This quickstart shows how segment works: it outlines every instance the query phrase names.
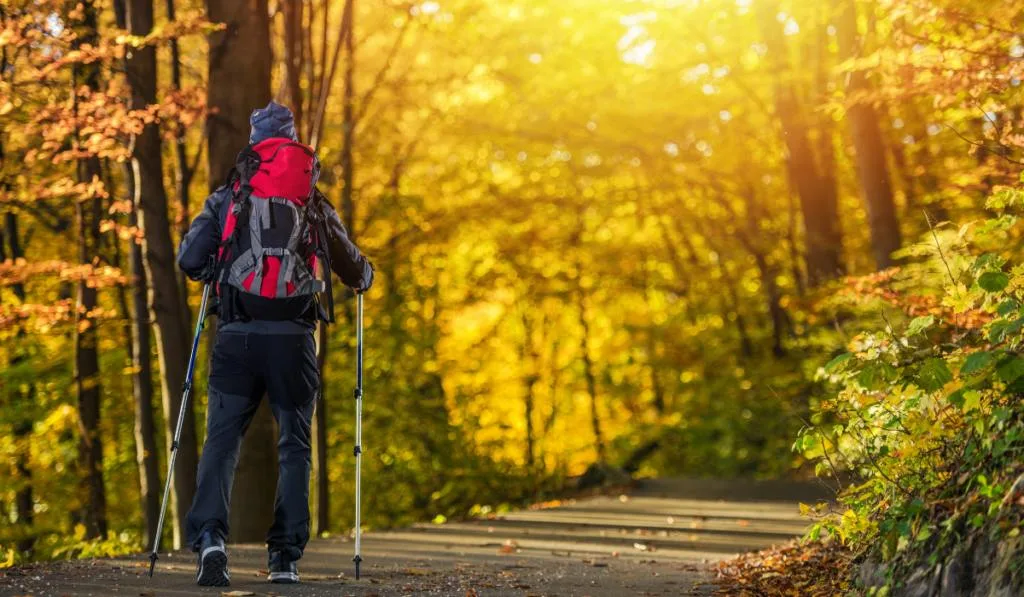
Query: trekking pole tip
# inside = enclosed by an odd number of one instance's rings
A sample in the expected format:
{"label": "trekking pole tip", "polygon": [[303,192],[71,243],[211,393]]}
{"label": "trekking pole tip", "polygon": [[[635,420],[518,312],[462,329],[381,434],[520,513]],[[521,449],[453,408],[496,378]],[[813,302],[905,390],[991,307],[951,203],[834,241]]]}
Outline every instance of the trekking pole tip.
{"label": "trekking pole tip", "polygon": [[154,574],[155,565],[158,558],[157,552],[152,552],[149,557],[150,562],[149,573],[149,577],[152,578]]}
{"label": "trekking pole tip", "polygon": [[353,559],[355,566],[355,577],[358,581],[360,577],[360,566],[362,559],[358,554]]}

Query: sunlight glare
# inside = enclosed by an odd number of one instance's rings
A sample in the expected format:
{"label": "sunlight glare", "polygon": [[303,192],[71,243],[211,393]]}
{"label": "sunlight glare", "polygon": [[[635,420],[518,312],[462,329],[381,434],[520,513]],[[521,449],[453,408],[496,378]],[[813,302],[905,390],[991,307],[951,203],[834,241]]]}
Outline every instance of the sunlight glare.
{"label": "sunlight glare", "polygon": [[409,11],[414,15],[420,14],[425,15],[430,15],[437,14],[440,10],[440,3],[431,0],[412,7]]}
{"label": "sunlight glare", "polygon": [[621,54],[624,62],[640,66],[644,66],[648,64],[649,59],[653,52],[656,46],[656,40],[648,40],[640,44],[630,48]]}

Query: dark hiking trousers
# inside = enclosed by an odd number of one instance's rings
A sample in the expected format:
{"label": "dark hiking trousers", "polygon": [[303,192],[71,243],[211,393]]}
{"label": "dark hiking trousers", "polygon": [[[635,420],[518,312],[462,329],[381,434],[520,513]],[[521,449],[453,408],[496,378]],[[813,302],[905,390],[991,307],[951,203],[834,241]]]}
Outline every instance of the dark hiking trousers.
{"label": "dark hiking trousers", "polygon": [[273,522],[267,536],[269,551],[282,550],[293,560],[299,559],[309,538],[310,518],[308,501],[311,460],[311,424],[319,383],[313,333],[309,331],[270,334],[222,330],[217,333],[211,367],[207,416],[207,434],[199,466],[197,491],[187,519],[187,539],[194,549],[203,531],[209,531],[222,540],[228,536],[228,514],[233,478],[238,461],[241,441],[264,394],[268,395],[271,408],[279,428],[278,450],[279,470]]}

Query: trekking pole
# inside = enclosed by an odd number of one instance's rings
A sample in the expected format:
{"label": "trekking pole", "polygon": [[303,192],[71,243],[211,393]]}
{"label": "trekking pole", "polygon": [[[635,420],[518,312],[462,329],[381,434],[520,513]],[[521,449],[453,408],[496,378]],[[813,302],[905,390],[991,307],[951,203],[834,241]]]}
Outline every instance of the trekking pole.
{"label": "trekking pole", "polygon": [[357,369],[356,386],[354,393],[356,409],[356,424],[354,454],[356,475],[355,488],[355,555],[353,559],[355,566],[355,579],[360,579],[361,549],[361,489],[362,419],[363,379],[363,296],[360,292],[357,297],[356,332],[357,345],[356,356]]}
{"label": "trekking pole", "polygon": [[207,307],[212,284],[208,282],[204,287],[199,314],[197,319],[189,362],[182,391],[183,393],[168,463],[168,470],[157,528],[153,540],[152,549],[149,557],[150,561],[149,576],[153,576],[155,565],[158,558],[158,553],[165,517],[167,504],[187,405],[190,397],[200,336],[205,323]]}

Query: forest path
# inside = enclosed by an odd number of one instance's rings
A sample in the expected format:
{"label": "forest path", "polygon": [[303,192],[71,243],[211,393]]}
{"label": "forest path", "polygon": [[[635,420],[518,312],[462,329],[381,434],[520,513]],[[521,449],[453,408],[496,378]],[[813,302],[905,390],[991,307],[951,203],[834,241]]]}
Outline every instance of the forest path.
{"label": "forest path", "polygon": [[820,486],[804,483],[696,480],[650,480],[620,496],[594,497],[564,502],[555,507],[512,512],[492,519],[419,526],[364,534],[362,580],[353,579],[352,542],[347,539],[312,540],[300,565],[303,585],[272,585],[265,583],[266,553],[262,545],[229,545],[231,588],[198,588],[194,583],[194,555],[183,551],[161,556],[154,579],[147,578],[147,556],[41,564],[0,573],[0,595],[70,596],[273,595],[291,597],[425,595],[480,596],[535,596],[710,595],[711,563],[748,551],[782,543],[802,533],[807,523],[798,513],[798,501],[813,502],[827,497]]}

